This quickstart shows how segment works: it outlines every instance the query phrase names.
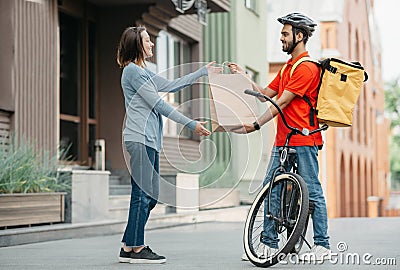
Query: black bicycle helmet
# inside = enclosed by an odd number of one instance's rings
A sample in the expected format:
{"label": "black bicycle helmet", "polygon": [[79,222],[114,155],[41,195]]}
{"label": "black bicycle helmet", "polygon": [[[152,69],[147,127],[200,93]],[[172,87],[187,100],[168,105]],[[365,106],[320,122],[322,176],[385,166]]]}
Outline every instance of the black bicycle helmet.
{"label": "black bicycle helmet", "polygon": [[[297,32],[296,29],[298,29],[303,33],[304,37],[303,40],[305,44],[310,36],[311,37],[313,32],[314,32],[317,25],[313,20],[301,13],[295,12],[279,18],[277,20],[282,24],[288,24],[292,25],[293,39],[294,41],[295,39],[295,33]],[[291,54],[297,45],[300,41],[296,42],[294,42],[292,46],[286,53]]]}
{"label": "black bicycle helmet", "polygon": [[307,33],[309,37],[313,35],[312,34],[315,30],[315,28],[317,25],[312,19],[308,17],[301,13],[294,12],[282,17],[278,18],[277,20],[282,24],[289,24],[293,26],[291,27],[294,27],[306,30]]}

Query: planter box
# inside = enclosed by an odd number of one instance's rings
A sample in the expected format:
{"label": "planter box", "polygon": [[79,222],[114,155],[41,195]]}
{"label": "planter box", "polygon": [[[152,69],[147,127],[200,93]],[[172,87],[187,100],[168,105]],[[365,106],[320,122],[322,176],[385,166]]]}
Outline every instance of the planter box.
{"label": "planter box", "polygon": [[24,194],[0,194],[0,227],[38,224],[42,223],[63,222],[64,220],[64,201],[66,193],[26,193]]}

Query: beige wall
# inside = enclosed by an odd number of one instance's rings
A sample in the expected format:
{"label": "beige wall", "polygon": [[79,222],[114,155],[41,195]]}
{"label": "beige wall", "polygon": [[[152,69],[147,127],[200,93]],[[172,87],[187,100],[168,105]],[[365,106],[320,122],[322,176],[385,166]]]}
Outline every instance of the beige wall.
{"label": "beige wall", "polygon": [[340,58],[351,61],[358,61],[362,63],[369,75],[369,80],[364,86],[353,114],[353,126],[349,128],[331,128],[327,133],[326,151],[328,159],[324,165],[327,173],[327,191],[328,211],[329,217],[350,216],[367,216],[368,207],[367,200],[368,196],[376,196],[384,198],[384,204],[386,203],[388,192],[386,184],[386,179],[389,172],[388,159],[388,135],[388,123],[379,114],[383,114],[384,106],[384,96],[379,63],[373,61],[374,55],[378,53],[371,45],[371,34],[368,24],[368,11],[365,1],[348,0],[346,3],[342,22],[327,22],[321,24],[321,40],[323,49],[337,49],[341,54]]}

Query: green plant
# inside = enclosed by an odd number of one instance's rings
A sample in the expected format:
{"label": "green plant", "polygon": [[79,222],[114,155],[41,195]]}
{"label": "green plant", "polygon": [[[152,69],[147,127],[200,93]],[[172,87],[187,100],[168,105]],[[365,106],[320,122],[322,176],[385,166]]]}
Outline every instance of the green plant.
{"label": "green plant", "polygon": [[392,81],[385,84],[385,106],[386,112],[388,116],[391,121],[391,126],[392,134],[390,142],[390,160],[391,180],[391,184],[393,189],[399,189],[400,185],[400,159],[399,155],[400,145],[400,76]]}
{"label": "green plant", "polygon": [[68,181],[69,177],[65,174],[58,173],[58,162],[57,155],[51,155],[45,151],[40,151],[35,148],[34,144],[28,142],[14,134],[10,136],[8,143],[6,140],[0,141],[0,193],[33,193],[44,192],[67,191],[70,187]]}

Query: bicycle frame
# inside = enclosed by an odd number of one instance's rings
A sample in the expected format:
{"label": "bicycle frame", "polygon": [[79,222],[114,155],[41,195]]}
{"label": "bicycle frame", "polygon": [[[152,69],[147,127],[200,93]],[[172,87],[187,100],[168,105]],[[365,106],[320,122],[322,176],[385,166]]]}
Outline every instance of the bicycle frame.
{"label": "bicycle frame", "polygon": [[[258,92],[250,90],[245,90],[245,93],[259,98],[263,98],[271,103],[275,107],[282,118],[284,124],[290,131],[286,137],[285,143],[280,152],[280,164],[278,168],[274,172],[271,181],[276,177],[278,173],[285,173],[289,171],[285,168],[285,163],[287,163],[289,170],[293,167],[297,172],[296,156],[293,158],[290,157],[295,154],[289,146],[290,140],[293,135],[300,134],[304,136],[308,136],[328,129],[328,125],[325,124],[318,128],[314,130],[310,131],[306,128],[303,128],[301,131],[297,128],[293,127],[288,124],[282,111],[278,104],[273,100],[269,97],[262,94]],[[268,202],[266,210],[268,214],[266,216],[267,218],[272,219],[278,222],[282,223],[282,218],[275,217],[271,211],[270,212],[271,194],[272,189],[268,189]],[[286,182],[283,188],[286,188],[287,183]]]}

